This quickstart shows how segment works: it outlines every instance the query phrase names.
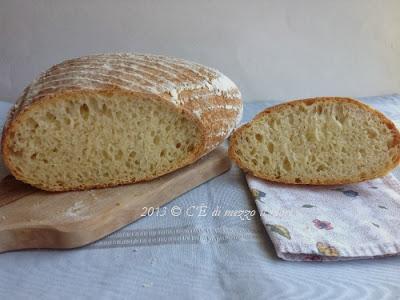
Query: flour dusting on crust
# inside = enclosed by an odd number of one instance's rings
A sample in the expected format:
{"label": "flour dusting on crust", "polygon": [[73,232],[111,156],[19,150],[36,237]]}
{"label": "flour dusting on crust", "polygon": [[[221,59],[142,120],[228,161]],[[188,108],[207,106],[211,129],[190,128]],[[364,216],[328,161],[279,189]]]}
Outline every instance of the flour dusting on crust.
{"label": "flour dusting on crust", "polygon": [[67,60],[50,68],[33,81],[25,90],[9,114],[6,127],[15,116],[36,101],[42,101],[61,94],[76,91],[105,91],[115,89],[119,89],[131,92],[158,96],[191,113],[196,118],[200,119],[207,131],[208,136],[206,145],[207,151],[211,150],[233,131],[240,121],[243,109],[240,92],[236,85],[227,77],[217,70],[192,62],[181,59],[157,55],[136,54],[128,53],[119,53],[117,54],[103,54],[93,55]]}

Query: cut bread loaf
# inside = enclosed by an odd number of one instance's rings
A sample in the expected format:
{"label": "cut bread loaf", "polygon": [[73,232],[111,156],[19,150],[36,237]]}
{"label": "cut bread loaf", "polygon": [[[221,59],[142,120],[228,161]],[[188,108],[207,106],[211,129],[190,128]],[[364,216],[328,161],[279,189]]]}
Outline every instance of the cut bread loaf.
{"label": "cut bread loaf", "polygon": [[184,60],[161,56],[133,54],[105,54],[84,57],[65,61],[49,69],[27,87],[10,114],[3,131],[2,152],[5,164],[16,178],[41,189],[52,191],[63,191],[106,187],[152,179],[192,163],[213,149],[228,136],[241,119],[242,107],[240,92],[233,82],[216,70]]}
{"label": "cut bread loaf", "polygon": [[229,151],[229,155],[241,168],[255,176],[272,181],[293,184],[318,184],[323,185],[352,183],[383,176],[399,164],[400,156],[400,135],[394,124],[381,113],[358,101],[346,98],[327,97],[301,100],[286,103],[269,108],[260,113],[249,123],[240,127],[231,137]]}

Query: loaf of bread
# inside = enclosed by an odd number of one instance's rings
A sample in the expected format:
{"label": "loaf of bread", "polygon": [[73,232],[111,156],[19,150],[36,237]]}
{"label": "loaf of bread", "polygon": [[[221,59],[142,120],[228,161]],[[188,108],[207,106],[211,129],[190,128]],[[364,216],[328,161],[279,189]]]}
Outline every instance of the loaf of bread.
{"label": "loaf of bread", "polygon": [[314,184],[323,185],[352,183],[383,176],[399,164],[400,156],[400,135],[394,124],[381,113],[366,105],[353,99],[328,97],[308,99],[289,102],[269,108],[260,113],[249,123],[237,129],[231,137],[229,155],[241,168],[257,177],[272,181],[293,184]]}
{"label": "loaf of bread", "polygon": [[136,54],[102,54],[68,60],[50,68],[28,86],[10,113],[3,131],[2,152],[5,164],[16,178],[41,189],[51,191],[63,191],[107,187],[152,179],[192,163],[210,151],[227,138],[241,119],[242,105],[240,92],[232,81],[216,70],[184,60],[161,56]]}

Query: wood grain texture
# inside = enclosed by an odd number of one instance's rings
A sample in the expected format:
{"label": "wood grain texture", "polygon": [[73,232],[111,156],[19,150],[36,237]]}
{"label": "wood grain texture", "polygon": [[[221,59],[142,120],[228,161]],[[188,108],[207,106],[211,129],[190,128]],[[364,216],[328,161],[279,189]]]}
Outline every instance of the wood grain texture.
{"label": "wood grain texture", "polygon": [[72,248],[82,246],[97,240],[130,223],[140,218],[144,212],[143,207],[160,207],[183,193],[228,170],[231,165],[224,148],[220,147],[192,165],[149,182],[134,184],[112,188],[75,192],[51,193],[39,190],[19,182],[10,176],[5,177],[0,185],[0,252],[22,249],[39,248]]}

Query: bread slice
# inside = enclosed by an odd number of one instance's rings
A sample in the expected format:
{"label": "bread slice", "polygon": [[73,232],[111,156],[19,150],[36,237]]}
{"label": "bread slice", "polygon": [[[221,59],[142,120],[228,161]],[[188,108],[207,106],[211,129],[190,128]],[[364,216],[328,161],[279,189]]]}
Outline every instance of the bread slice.
{"label": "bread slice", "polygon": [[229,135],[240,120],[242,112],[242,104],[239,90],[233,82],[216,70],[184,60],[161,56],[134,54],[101,54],[68,60],[51,68],[29,85],[11,112],[3,131],[2,152],[5,164],[16,178],[41,189],[52,191],[64,191],[106,187],[152,179],[192,163],[213,149]]}
{"label": "bread slice", "polygon": [[347,98],[327,97],[301,100],[289,102],[269,108],[260,113],[249,123],[240,127],[231,137],[229,155],[241,168],[257,177],[272,181],[293,184],[316,184],[321,185],[354,183],[382,176],[386,174],[400,163],[400,135],[394,124],[381,113],[358,101]]}

